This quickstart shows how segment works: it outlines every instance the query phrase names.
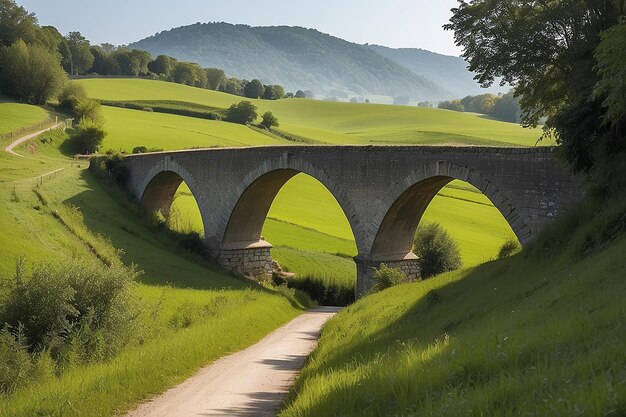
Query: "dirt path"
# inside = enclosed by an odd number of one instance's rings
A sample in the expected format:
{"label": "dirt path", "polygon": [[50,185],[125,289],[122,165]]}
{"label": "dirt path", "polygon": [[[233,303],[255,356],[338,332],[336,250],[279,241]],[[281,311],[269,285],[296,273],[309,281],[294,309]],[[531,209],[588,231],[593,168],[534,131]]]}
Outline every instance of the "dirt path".
{"label": "dirt path", "polygon": [[320,307],[308,311],[270,334],[256,344],[244,350],[225,357],[202,369],[198,373],[181,384],[171,389],[130,413],[125,417],[190,416],[247,416],[274,416],[282,403],[295,376],[303,365],[306,358],[317,344],[322,325],[339,310],[334,307]]}
{"label": "dirt path", "polygon": [[15,147],[43,133],[60,127],[64,123],[58,123],[50,127],[24,136],[11,143],[5,147],[5,151],[9,153],[14,156],[25,157],[24,155],[19,154],[13,150]]}

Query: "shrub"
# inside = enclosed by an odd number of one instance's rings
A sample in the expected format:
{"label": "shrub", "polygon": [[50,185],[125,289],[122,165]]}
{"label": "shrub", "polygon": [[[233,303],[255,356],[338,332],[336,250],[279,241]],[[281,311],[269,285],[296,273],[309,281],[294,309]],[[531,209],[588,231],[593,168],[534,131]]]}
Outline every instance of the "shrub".
{"label": "shrub", "polygon": [[59,105],[64,108],[74,110],[82,100],[83,101],[87,99],[87,94],[85,89],[82,85],[77,83],[73,81],[70,81],[65,84],[61,93],[59,97]]}
{"label": "shrub", "polygon": [[231,105],[227,111],[227,121],[235,123],[244,124],[252,123],[258,116],[256,110],[258,108],[249,101],[244,100],[236,104]]}
{"label": "shrub", "polygon": [[28,279],[23,274],[23,260],[18,266],[12,285],[0,314],[0,321],[19,331],[18,341],[32,353],[49,352],[58,364],[65,365],[110,357],[130,341],[132,323],[135,315],[131,292],[131,287],[137,274],[134,269],[116,266],[111,268],[95,263],[83,263],[72,261],[56,266],[45,264],[36,265]]}
{"label": "shrub", "polygon": [[102,114],[101,105],[98,101],[91,99],[84,99],[79,101],[73,109],[74,116],[81,122],[87,122],[99,126],[101,126],[104,122]]}
{"label": "shrub", "polygon": [[354,302],[355,298],[354,286],[348,285],[344,283],[335,281],[333,279],[308,275],[300,278],[289,279],[287,280],[280,276],[275,274],[272,279],[273,283],[278,286],[284,285],[286,283],[289,288],[293,288],[301,291],[305,293],[315,302],[322,305],[346,306]]}
{"label": "shrub", "polygon": [[278,127],[279,125],[278,119],[272,114],[272,112],[267,111],[262,115],[262,119],[261,124],[264,127],[269,130],[272,127]]}
{"label": "shrub", "polygon": [[517,252],[520,248],[519,242],[516,240],[512,239],[508,239],[507,241],[503,243],[499,250],[498,255],[498,259],[506,258],[507,257]]}
{"label": "shrub", "polygon": [[132,151],[133,154],[144,153],[148,152],[148,148],[145,146],[136,146],[138,147],[134,147]]}
{"label": "shrub", "polygon": [[9,327],[5,326],[0,332],[0,393],[10,393],[30,380],[30,374],[32,363],[23,336],[19,330],[15,336],[9,331]]}
{"label": "shrub", "polygon": [[414,241],[414,251],[417,256],[422,278],[427,278],[441,273],[459,268],[462,264],[458,244],[454,241],[443,227],[437,223],[433,223],[418,227]]}
{"label": "shrub", "polygon": [[75,142],[79,152],[85,154],[91,154],[97,152],[100,148],[105,137],[106,133],[103,129],[93,123],[85,122],[81,122],[71,135],[71,139]]}
{"label": "shrub", "polygon": [[378,291],[394,286],[407,281],[407,277],[401,270],[394,268],[389,267],[383,263],[374,272],[373,277],[374,281],[374,285],[373,290]]}

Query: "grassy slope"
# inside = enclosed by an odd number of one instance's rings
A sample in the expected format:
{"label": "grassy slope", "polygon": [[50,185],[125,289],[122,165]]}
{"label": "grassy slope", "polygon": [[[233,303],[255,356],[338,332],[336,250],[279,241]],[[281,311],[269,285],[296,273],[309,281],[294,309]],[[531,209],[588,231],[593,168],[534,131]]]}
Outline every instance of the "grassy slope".
{"label": "grassy slope", "polygon": [[[49,379],[23,389],[9,397],[0,397],[0,416],[49,415],[79,415],[104,416],[125,408],[186,378],[199,367],[227,353],[238,350],[254,342],[271,330],[298,314],[298,310],[284,297],[265,291],[260,291],[201,262],[191,260],[176,254],[176,249],[142,225],[133,214],[118,204],[88,171],[84,162],[78,163],[61,155],[57,149],[59,134],[44,134],[56,138],[56,144],[44,144],[36,140],[18,150],[29,158],[16,158],[0,152],[0,228],[3,232],[0,242],[0,285],[12,275],[18,257],[27,255],[29,265],[36,261],[61,262],[69,257],[94,258],[92,251],[52,215],[52,211],[73,213],[70,219],[105,251],[111,245],[96,237],[101,232],[118,248],[124,249],[123,259],[127,264],[134,263],[145,272],[135,290],[143,305],[140,321],[146,340],[142,345],[129,346],[110,362],[76,368],[58,378]],[[193,323],[185,329],[173,324],[183,314]],[[38,190],[48,199],[48,207],[41,203],[32,190],[39,183]],[[65,169],[42,180],[40,175],[59,168]],[[72,205],[79,207],[79,212],[66,208]],[[37,154],[29,153],[34,149],[36,144]]]}
{"label": "grassy slope", "polygon": [[[568,219],[548,232],[532,253],[486,264],[474,269],[445,274],[426,281],[401,285],[367,297],[340,312],[324,329],[320,343],[298,380],[292,397],[280,416],[377,416],[400,415],[448,416],[467,415],[519,416],[625,415],[626,411],[626,310],[626,266],[623,255],[626,251],[625,221],[626,203],[623,198],[601,209],[582,210],[577,223]],[[615,235],[620,229],[622,237],[583,258],[584,249],[599,236]]]}
{"label": "grassy slope", "polygon": [[[455,137],[460,132],[469,137],[464,143],[492,144],[493,138],[510,138],[510,142],[497,144],[502,145],[520,144],[533,145],[537,132],[523,129],[515,125],[452,112],[397,106],[360,105],[302,100],[283,100],[275,102],[257,99],[256,104],[262,109],[271,108],[282,122],[281,128],[297,134],[338,143],[378,143],[378,139],[401,143],[427,143],[449,141],[448,133]],[[303,274],[335,275],[346,282],[354,281],[355,270],[351,260],[344,257],[329,257],[325,254],[357,255],[348,222],[331,194],[317,181],[301,174],[287,183],[278,195],[271,209],[263,234],[275,247],[273,257],[288,269]],[[199,146],[235,146],[280,143],[288,143],[233,124],[141,111],[104,107],[109,133],[104,147],[129,150],[138,145],[171,149]],[[441,222],[459,242],[465,266],[474,265],[494,256],[502,242],[514,235],[497,210],[489,206],[489,201],[470,186],[455,182],[441,193],[452,198],[436,197],[423,218],[428,222]],[[223,108],[242,98],[229,95],[170,83],[128,79],[110,80],[81,80],[92,96],[109,100],[172,100],[185,101]],[[175,206],[181,214],[179,222],[186,229],[203,230],[192,198],[182,186]],[[299,258],[291,248],[306,250]],[[464,199],[486,204],[472,204]]]}
{"label": "grassy slope", "polygon": [[11,132],[21,128],[33,125],[46,119],[48,112],[40,107],[6,101],[0,95],[0,134]]}

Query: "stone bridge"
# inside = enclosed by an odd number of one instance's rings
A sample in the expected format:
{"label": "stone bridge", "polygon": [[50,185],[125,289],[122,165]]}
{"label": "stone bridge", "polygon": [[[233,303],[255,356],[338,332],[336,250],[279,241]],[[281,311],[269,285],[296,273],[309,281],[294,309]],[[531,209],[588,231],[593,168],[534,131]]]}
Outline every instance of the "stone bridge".
{"label": "stone bridge", "polygon": [[466,181],[481,190],[500,211],[521,243],[526,243],[558,215],[572,207],[583,195],[582,183],[557,160],[553,147],[519,148],[417,146],[268,146],[264,147],[226,148],[165,152],[127,156],[123,163],[130,171],[128,188],[144,208],[151,211],[159,210],[167,217],[175,192],[183,180],[188,185],[198,204],[204,225],[205,243],[214,259],[226,269],[252,274],[271,270],[270,243],[261,239],[262,227],[273,200],[283,185],[297,173],[305,173],[320,181],[333,195],[345,214],[351,227],[358,251],[355,261],[357,270],[357,295],[363,294],[372,284],[373,269],[382,263],[402,269],[411,278],[419,278],[416,257],[412,252],[412,242],[417,225],[430,202],[441,188],[454,179]]}

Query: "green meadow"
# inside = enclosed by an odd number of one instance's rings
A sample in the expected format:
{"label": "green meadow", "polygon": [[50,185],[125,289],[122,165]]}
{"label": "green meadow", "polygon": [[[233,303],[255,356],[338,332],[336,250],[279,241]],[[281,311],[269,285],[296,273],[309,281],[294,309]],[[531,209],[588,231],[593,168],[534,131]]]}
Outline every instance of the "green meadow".
{"label": "green meadow", "polygon": [[41,107],[18,103],[13,102],[0,96],[0,134],[8,133],[19,129],[28,127],[43,121],[48,117],[48,112]]}
{"label": "green meadow", "polygon": [[[541,133],[541,129],[525,129],[515,124],[494,120],[474,114],[461,113],[444,110],[402,106],[332,102],[304,99],[285,99],[276,101],[266,100],[251,100],[258,108],[260,114],[271,110],[280,121],[280,130],[321,143],[342,144],[455,144],[509,146],[534,146]],[[125,79],[90,79],[79,81],[93,98],[111,101],[126,101],[130,100],[155,101],[172,100],[200,104],[215,108],[227,108],[232,104],[246,99],[224,93],[160,81]],[[136,145],[133,141],[127,146]],[[543,145],[553,144],[546,141]]]}
{"label": "green meadow", "polygon": [[[536,129],[524,129],[517,125],[488,119],[477,115],[413,107],[367,104],[335,103],[301,99],[277,100],[252,100],[260,111],[270,110],[279,118],[281,131],[321,143],[346,144],[450,144],[516,146],[533,146],[541,132]],[[313,178],[301,174],[289,181],[278,194],[271,208],[262,235],[274,245],[273,256],[284,268],[297,274],[331,276],[353,286],[356,273],[350,256],[356,256],[356,249],[347,219],[334,198],[323,185]],[[272,145],[294,143],[275,135],[267,134],[236,124],[161,113],[103,106],[108,134],[103,149],[131,151],[136,145],[166,149],[179,149],[199,147]],[[459,243],[464,266],[472,266],[494,257],[502,243],[514,236],[509,226],[485,196],[468,184],[455,180],[434,199],[424,217],[424,222],[440,222]],[[123,79],[92,79],[80,81],[93,98],[114,101],[177,101],[223,109],[243,98],[218,92],[158,81]],[[203,231],[197,206],[187,187],[183,183],[174,204],[175,217],[171,223],[174,229]],[[296,249],[305,256],[293,256]],[[323,258],[324,262],[314,261]]]}

